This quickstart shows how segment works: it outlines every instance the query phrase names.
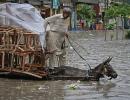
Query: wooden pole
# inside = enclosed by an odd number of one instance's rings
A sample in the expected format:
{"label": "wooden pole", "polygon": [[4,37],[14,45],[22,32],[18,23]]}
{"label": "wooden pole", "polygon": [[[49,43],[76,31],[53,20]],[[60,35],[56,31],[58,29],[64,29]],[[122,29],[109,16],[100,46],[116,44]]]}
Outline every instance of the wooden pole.
{"label": "wooden pole", "polygon": [[5,62],[4,58],[5,60],[5,52],[2,52],[2,66],[3,70],[5,66],[4,67]]}

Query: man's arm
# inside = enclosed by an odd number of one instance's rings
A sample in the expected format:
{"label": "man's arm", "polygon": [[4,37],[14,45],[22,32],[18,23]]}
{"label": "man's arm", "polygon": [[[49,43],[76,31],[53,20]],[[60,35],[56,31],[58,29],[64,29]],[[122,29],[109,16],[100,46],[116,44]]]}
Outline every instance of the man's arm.
{"label": "man's arm", "polygon": [[59,18],[60,18],[62,14],[58,14],[45,18],[45,28],[46,30],[47,25],[54,22]]}
{"label": "man's arm", "polygon": [[56,19],[60,18],[62,14],[58,14],[45,18],[45,21],[50,22],[50,23],[55,21]]}

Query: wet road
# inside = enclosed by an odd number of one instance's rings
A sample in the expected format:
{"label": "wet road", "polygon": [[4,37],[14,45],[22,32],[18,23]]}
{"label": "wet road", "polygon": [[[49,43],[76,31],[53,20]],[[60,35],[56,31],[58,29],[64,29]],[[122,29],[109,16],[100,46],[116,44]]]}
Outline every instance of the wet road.
{"label": "wet road", "polygon": [[[130,40],[120,40],[122,39],[110,41],[109,37],[105,42],[103,33],[99,32],[100,33],[91,32],[93,33],[86,33],[80,32],[80,35],[78,32],[70,35],[73,37],[74,41],[82,45],[87,51],[84,50],[74,43],[73,44],[76,49],[80,54],[86,58],[89,64],[93,67],[100,63],[109,56],[112,56],[113,58],[110,64],[112,65],[119,75],[117,79],[113,80],[101,79],[100,82],[87,82],[67,81],[40,81],[20,80],[0,79],[0,100],[130,100]],[[68,51],[69,49],[68,56],[68,65],[81,68],[84,69],[88,69],[88,66],[84,66],[86,65],[84,61],[73,51],[72,47],[69,46]],[[74,90],[70,88],[70,84],[76,84],[76,89],[74,89]]]}

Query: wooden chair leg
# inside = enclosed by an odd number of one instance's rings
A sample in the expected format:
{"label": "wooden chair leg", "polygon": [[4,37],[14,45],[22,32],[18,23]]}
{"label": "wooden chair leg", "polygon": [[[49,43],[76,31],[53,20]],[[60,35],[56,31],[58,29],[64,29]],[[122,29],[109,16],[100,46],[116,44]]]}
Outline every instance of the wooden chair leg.
{"label": "wooden chair leg", "polygon": [[21,68],[22,66],[22,71],[26,70],[25,69],[25,56],[23,56],[22,59],[22,65]]}
{"label": "wooden chair leg", "polygon": [[2,55],[2,67],[4,70],[5,65],[4,67],[5,63],[5,52],[3,52]]}

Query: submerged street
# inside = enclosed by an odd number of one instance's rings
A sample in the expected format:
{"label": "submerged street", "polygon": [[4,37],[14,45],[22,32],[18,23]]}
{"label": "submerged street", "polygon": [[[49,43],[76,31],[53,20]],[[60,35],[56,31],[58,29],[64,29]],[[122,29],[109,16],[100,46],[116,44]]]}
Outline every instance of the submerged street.
{"label": "submerged street", "polygon": [[[122,34],[119,34],[119,39],[117,40],[116,41],[115,36],[111,42],[110,37],[110,36],[111,35],[107,34],[107,39],[108,40],[104,41],[104,33],[100,32],[101,31],[97,32],[93,31],[94,32],[78,32],[70,33],[71,38],[73,39],[72,43],[76,50],[85,58],[92,68],[93,68],[104,60],[108,58],[109,56],[114,58],[113,59],[110,63],[116,71],[117,71],[118,75],[117,79],[108,80],[107,78],[103,79],[102,79],[98,82],[87,82],[83,81],[79,82],[75,81],[38,81],[26,80],[4,79],[0,78],[0,100],[129,100],[130,98],[130,40],[122,40]],[[85,62],[75,53],[72,47],[73,46],[68,45],[68,55],[67,59],[68,65],[75,67],[77,67],[83,69],[89,69],[89,68]],[[69,84],[70,86],[72,84],[77,84],[77,87],[74,89],[69,88]],[[79,44],[84,47],[84,49],[79,46],[80,45],[75,44],[75,42]]]}

